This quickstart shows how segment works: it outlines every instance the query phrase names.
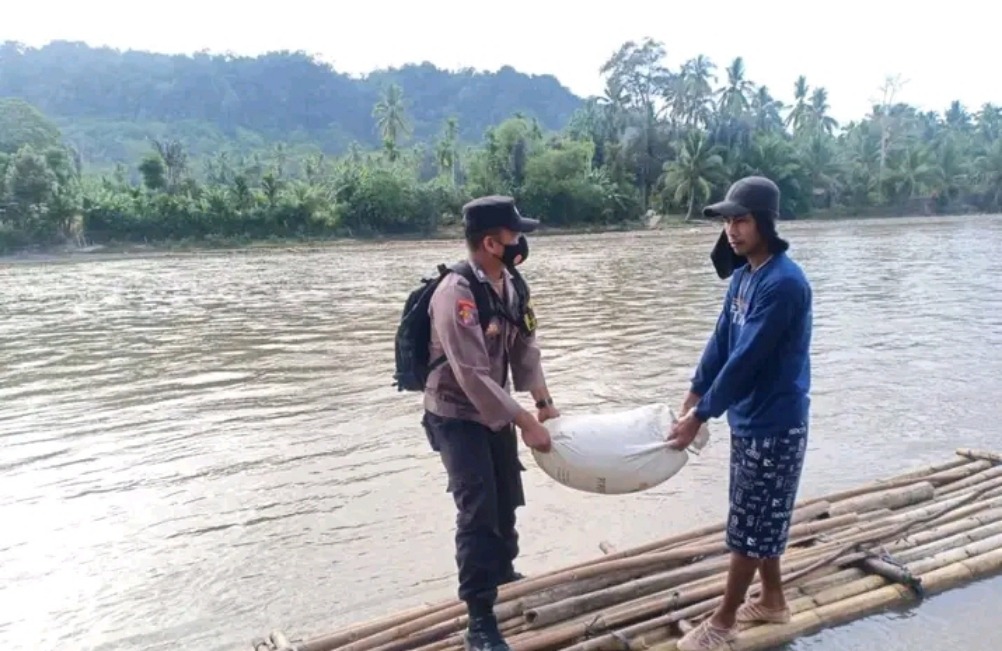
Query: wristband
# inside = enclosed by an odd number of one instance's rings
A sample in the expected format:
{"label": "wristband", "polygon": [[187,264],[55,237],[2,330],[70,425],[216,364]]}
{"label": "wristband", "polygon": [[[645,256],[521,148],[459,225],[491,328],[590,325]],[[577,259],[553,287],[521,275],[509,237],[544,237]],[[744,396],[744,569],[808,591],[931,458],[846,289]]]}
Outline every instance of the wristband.
{"label": "wristband", "polygon": [[546,407],[551,406],[555,403],[551,398],[547,398],[536,401],[535,405],[537,409],[542,409]]}

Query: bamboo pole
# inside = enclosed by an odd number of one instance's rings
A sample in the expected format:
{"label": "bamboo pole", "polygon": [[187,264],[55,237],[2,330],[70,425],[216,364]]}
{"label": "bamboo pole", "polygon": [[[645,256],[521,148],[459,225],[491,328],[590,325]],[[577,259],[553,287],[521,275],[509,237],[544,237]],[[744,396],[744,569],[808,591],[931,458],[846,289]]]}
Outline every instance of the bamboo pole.
{"label": "bamboo pole", "polygon": [[834,502],[870,493],[879,492],[892,488],[898,488],[914,484],[920,481],[926,481],[938,486],[967,476],[990,467],[992,463],[981,460],[973,460],[965,458],[958,458],[945,463],[937,464],[915,471],[889,478],[872,481],[860,486],[802,501],[799,506],[812,505],[820,501]]}
{"label": "bamboo pole", "polygon": [[[304,647],[304,651],[325,651],[356,642],[390,628],[397,627],[416,620],[423,621],[433,617],[445,622],[453,614],[461,611],[463,605],[457,599],[420,607],[346,628],[333,635],[308,642]],[[622,559],[644,554],[650,551],[686,543],[694,538],[722,533],[724,526],[720,524],[705,527],[699,530],[681,533],[662,540],[607,554],[604,558],[595,559],[535,577],[538,580],[565,576],[568,571],[592,566],[603,561]],[[887,490],[889,484],[895,481],[910,480],[915,477],[926,477],[957,470],[964,471],[964,465],[972,466],[972,462],[963,458],[942,464],[938,464],[885,481],[875,483],[863,490],[870,492]],[[828,509],[828,501],[823,496],[799,505],[794,515],[795,521],[806,521],[824,514]],[[860,495],[859,488],[852,491],[843,491],[843,495],[847,494]],[[504,587],[498,601],[505,601]],[[974,460],[973,465],[980,469],[984,466]]]}
{"label": "bamboo pole", "polygon": [[495,613],[499,620],[520,617],[525,610],[553,602],[602,589],[647,576],[648,572],[643,569],[634,569],[578,581],[574,581],[559,585],[512,600],[503,601],[495,606]]}
{"label": "bamboo pole", "polygon": [[[844,543],[863,542],[876,540],[880,540],[881,537],[900,529],[902,527],[889,525],[878,521],[875,526],[866,527],[852,535],[843,537],[839,542]],[[818,550],[802,550],[809,551],[816,556]],[[808,523],[812,525],[818,523]]]}
{"label": "bamboo pole", "polygon": [[[397,646],[393,641],[411,636],[427,625],[436,626],[436,631],[457,630],[466,625],[465,607],[461,602],[453,601],[410,610],[406,615],[399,615],[356,626],[351,629],[304,643],[300,651],[327,651],[343,647],[348,651],[362,651],[366,649],[383,651],[383,647]],[[552,589],[559,579],[564,579],[570,574],[574,583],[583,584],[587,579],[573,580],[574,572],[584,570],[586,575],[595,576],[601,581],[601,572],[595,572],[594,567],[604,568],[603,562],[620,560],[643,556],[642,561],[626,564],[627,568],[644,568],[650,565],[671,560],[671,556],[678,557],[678,553],[723,550],[723,543],[709,543],[702,547],[677,547],[681,543],[686,543],[694,537],[707,532],[723,532],[723,525],[712,525],[693,532],[687,532],[628,550],[610,553],[606,556],[518,582],[518,590],[503,586],[499,591],[499,607],[503,609],[499,615],[509,615],[511,610],[521,608],[516,598],[533,592],[532,588],[540,586],[539,590]],[[825,514],[829,504],[820,502],[795,511],[792,522],[804,522]],[[668,557],[649,558],[649,550],[676,547]]]}
{"label": "bamboo pole", "polygon": [[[615,611],[602,611],[599,615],[601,619],[592,619],[607,628],[614,624],[637,620],[641,609],[646,614],[665,613],[660,616],[644,619],[617,631],[608,631],[603,635],[580,643],[570,648],[581,651],[616,651],[622,649],[622,640],[627,639],[632,644],[632,638],[684,620],[708,614],[721,602],[727,576],[716,576],[679,587],[675,595],[663,595],[659,603],[651,602],[629,608],[620,608]],[[514,648],[518,651],[541,651],[543,643],[565,644],[572,631],[565,629],[560,636],[555,632],[536,642],[522,640],[522,645]],[[791,568],[797,568],[814,561],[818,553],[802,558],[797,562],[789,564]],[[667,603],[674,612],[664,613],[668,608]],[[594,633],[596,626],[592,625],[590,633]],[[686,606],[680,610],[673,610],[680,606]]]}
{"label": "bamboo pole", "polygon": [[[954,503],[938,510],[927,516],[909,520],[901,525],[887,527],[869,532],[862,532],[863,536],[869,535],[869,539],[863,538],[861,539],[859,535],[843,539],[841,547],[830,556],[819,561],[818,566],[836,561],[842,556],[858,548],[863,544],[870,546],[885,542],[891,539],[899,539],[907,532],[913,528],[935,518],[944,516],[950,510],[964,503],[956,500]],[[965,500],[972,501],[979,496],[979,491],[974,491]],[[813,566],[801,572],[805,574],[812,571],[816,568]]]}
{"label": "bamboo pole", "polygon": [[[514,648],[518,651],[531,651],[546,648],[551,648],[550,642],[561,644],[560,637],[566,637],[566,633],[562,636],[553,634],[558,631],[552,631],[541,639],[538,632],[531,640],[523,637],[518,639]],[[638,646],[633,643],[637,635],[643,635],[645,639],[657,640],[661,633],[654,633],[652,638],[651,630],[656,630],[659,625],[654,619],[640,622],[630,627],[619,631],[619,635],[630,634],[635,635],[631,640],[631,646]],[[618,637],[603,636],[603,638],[583,643],[589,651],[597,651],[602,648],[609,649],[618,649],[620,644],[618,640],[624,638]],[[705,614],[709,607],[701,607],[696,609],[688,608],[685,614],[676,613],[666,619],[662,617],[660,621],[667,623],[668,619],[676,622],[683,617],[690,617],[700,613]],[[441,650],[456,648],[457,640],[453,641],[441,646]],[[997,545],[1002,543],[1002,539],[990,540],[982,547],[987,549],[992,544]],[[594,631],[594,625],[590,627],[582,624],[579,630],[583,633],[589,630]],[[966,550],[960,550],[960,553],[969,553],[973,551],[970,544]],[[885,581],[879,577],[869,577],[878,581]],[[948,552],[956,556],[957,550],[952,550]],[[869,584],[876,585],[875,581],[871,580]],[[666,631],[662,625],[662,633]],[[656,629],[651,629],[652,625]]]}
{"label": "bamboo pole", "polygon": [[[788,643],[800,637],[812,634],[824,628],[840,625],[893,605],[913,602],[916,598],[913,592],[903,586],[892,584],[870,590],[832,602],[803,610],[794,615],[789,623],[753,626],[740,632],[737,637],[727,648],[731,651],[765,651]],[[924,572],[920,576],[927,595],[937,594],[964,584],[1002,572],[1002,548],[998,548]],[[677,639],[654,647],[653,651],[677,651]]]}
{"label": "bamboo pole", "polygon": [[[599,563],[573,571],[569,571],[546,578],[527,579],[503,586],[499,593],[505,592],[508,598],[528,594],[543,587],[549,588],[559,583],[560,579],[575,580],[590,578],[614,571],[648,567],[671,563],[682,564],[697,557],[719,552],[727,547],[721,542],[710,545],[683,547],[663,552],[615,560],[605,563]],[[335,645],[328,637],[304,643],[301,651],[328,651],[338,647],[346,651],[368,651],[420,632],[429,627],[438,625],[452,620],[451,627],[458,628],[465,625],[465,605],[458,604],[441,610],[429,612],[421,616],[378,631],[364,638],[355,640],[343,646]]]}
{"label": "bamboo pole", "polygon": [[[886,551],[894,556],[900,561],[905,561],[915,557],[920,557],[924,550],[920,549],[916,552],[903,551],[909,546],[919,548],[935,541],[960,532],[978,528],[982,524],[990,526],[995,525],[986,514],[977,518],[970,518],[952,523],[948,526],[920,532],[906,537],[892,544],[885,547]],[[804,583],[799,589],[800,594],[809,596],[830,588],[865,576],[866,572],[859,568],[839,569],[825,576],[816,577]],[[976,532],[968,538],[976,540],[982,536]],[[991,535],[992,531],[988,531],[985,535]]]}
{"label": "bamboo pole", "polygon": [[[445,607],[450,602],[443,602],[439,604],[426,604],[401,611],[379,618],[355,624],[341,629],[335,634],[328,636],[322,639],[332,641],[329,650],[353,641],[364,638],[388,627],[392,627],[415,617],[419,617],[435,609]],[[310,647],[303,647],[308,651]]]}
{"label": "bamboo pole", "polygon": [[897,509],[930,500],[935,496],[935,488],[931,483],[923,481],[915,484],[864,495],[832,503],[828,513],[833,516],[849,513],[860,513],[880,508]]}
{"label": "bamboo pole", "polygon": [[[901,561],[920,563],[914,567],[928,569],[923,556],[941,554],[957,559],[959,545],[994,544],[1002,526],[1002,454],[960,448],[956,459],[797,504],[785,566],[793,572],[786,579],[791,593],[812,598],[849,585],[870,585],[885,578],[869,575],[858,563],[891,576],[892,570],[872,559],[872,550],[882,547]],[[596,626],[625,627],[648,642],[661,641],[664,631],[648,627],[661,616],[667,596],[682,593],[690,608],[716,600],[728,559],[723,522],[619,551],[603,540],[599,546],[604,555],[500,587],[496,611],[502,630],[525,646],[515,651],[548,650],[542,641],[560,638],[570,644],[583,635],[596,633]],[[297,646],[300,651],[448,651],[461,645],[459,633],[466,624],[465,605],[454,599],[417,607],[351,626]]]}
{"label": "bamboo pole", "polygon": [[[666,603],[674,607],[691,605],[696,602],[712,599],[722,594],[726,583],[726,576],[717,575],[680,586],[673,590],[650,597],[621,604],[613,608],[592,613],[573,622],[554,628],[547,628],[534,634],[527,634],[508,641],[515,651],[538,651],[570,642],[576,639],[593,635],[600,630],[629,624],[629,630],[635,632],[647,631],[658,622],[667,621],[653,616],[666,610]],[[800,569],[813,563],[830,550],[823,546],[815,550],[807,550],[787,566],[791,569]],[[603,644],[615,645],[624,631],[610,633],[589,643],[590,649]],[[841,559],[846,563],[861,559],[863,555],[858,554]],[[872,536],[868,531],[861,534]]]}
{"label": "bamboo pole", "polygon": [[953,493],[960,490],[982,484],[984,482],[1002,477],[1002,465],[992,467],[974,474],[959,481],[938,488],[937,491],[940,495],[945,495]]}
{"label": "bamboo pole", "polygon": [[958,455],[945,461],[935,463],[924,467],[920,467],[900,474],[889,479],[894,479],[913,478],[918,479],[960,466],[969,463],[970,459],[965,458]]}
{"label": "bamboo pole", "polygon": [[963,448],[958,448],[955,453],[967,459],[985,460],[995,464],[1002,463],[1002,454],[996,452]]}
{"label": "bamboo pole", "polygon": [[[446,618],[443,613],[433,613],[423,618],[378,633],[358,643],[348,644],[344,649],[378,649],[390,644],[396,650],[399,646],[393,643],[421,632],[431,626],[435,626],[435,635],[444,635],[461,629],[465,624],[465,615],[461,612]],[[619,564],[634,564],[638,561],[644,566],[649,566],[656,561],[683,561],[701,557],[711,553],[720,553],[727,547],[721,542],[713,545],[684,547],[665,552],[649,554],[643,558],[625,559]],[[845,547],[862,542],[871,542],[889,534],[900,528],[892,525],[866,527],[852,535],[845,536],[840,542]],[[835,517],[830,520],[807,523],[812,529],[827,523],[840,522]],[[580,630],[583,635],[586,629],[579,627],[559,634],[574,636]],[[621,623],[639,614],[631,613],[627,615],[622,615],[614,622]],[[319,651],[318,647],[304,645],[305,651]],[[835,549],[833,560],[847,551]],[[814,564],[823,564],[829,561],[823,558]],[[601,568],[585,568],[585,572],[594,571]],[[853,514],[846,514],[846,520],[851,518]],[[512,586],[527,583],[523,581]],[[640,611],[640,616],[647,611]]]}
{"label": "bamboo pole", "polygon": [[[645,635],[652,631],[661,629],[667,632],[680,621],[701,616],[713,611],[723,601],[722,597],[716,597],[692,605],[674,612],[668,613],[639,624],[626,628],[614,635],[609,635],[579,643],[561,650],[564,651],[601,651],[608,648],[623,649],[620,638],[631,640],[630,647],[632,647],[632,638]],[[665,648],[665,644],[652,647],[652,651]],[[521,649],[513,649],[513,651],[529,651]]]}
{"label": "bamboo pole", "polygon": [[[840,625],[896,604],[912,603],[917,597],[908,589],[899,585],[889,585],[800,613],[787,624],[755,627],[741,633],[731,647],[732,651],[762,651],[787,643],[796,638],[823,628]],[[937,594],[969,582],[995,574],[1002,571],[1002,547],[986,553],[933,570],[920,576],[927,594]],[[667,651],[667,646],[659,646],[658,651]]]}
{"label": "bamboo pole", "polygon": [[[726,523],[719,523],[684,532],[627,549],[613,552],[606,555],[568,566],[540,576],[540,577],[550,577],[567,571],[580,569],[604,562],[629,558],[692,543],[696,541],[720,535],[724,532],[726,527]],[[791,519],[791,525],[812,520],[827,514],[829,506],[827,502],[821,500],[816,503],[805,506],[797,505]]]}
{"label": "bamboo pole", "polygon": [[[669,571],[640,578],[609,588],[546,604],[525,611],[525,620],[529,628],[536,628],[560,621],[580,612],[657,592],[680,583],[719,572],[729,560],[726,556],[683,566]],[[809,522],[791,527],[790,536],[792,540],[803,540],[818,533],[858,521],[856,514],[847,514],[836,518]],[[726,551],[726,546],[722,541],[718,546],[721,552]]]}
{"label": "bamboo pole", "polygon": [[[916,577],[968,558],[1002,548],[1002,533],[996,535],[958,547],[927,556],[922,556],[907,564],[907,569]],[[905,584],[906,580],[889,580],[884,576],[867,576],[820,592],[797,604],[796,608],[803,610],[813,606],[820,606],[836,602],[895,582]]]}
{"label": "bamboo pole", "polygon": [[981,512],[1002,506],[1002,499],[992,498],[985,501],[975,500],[970,496],[965,496],[961,498],[939,501],[933,501],[920,507],[894,513],[883,520],[885,524],[896,524],[906,528],[903,533],[920,528],[927,531],[971,516]]}

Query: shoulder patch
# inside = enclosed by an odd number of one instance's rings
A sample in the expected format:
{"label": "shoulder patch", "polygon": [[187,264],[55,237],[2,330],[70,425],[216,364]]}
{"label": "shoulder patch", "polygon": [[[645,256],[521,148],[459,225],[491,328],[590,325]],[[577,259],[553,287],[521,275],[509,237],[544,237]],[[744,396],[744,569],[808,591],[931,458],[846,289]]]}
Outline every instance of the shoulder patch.
{"label": "shoulder patch", "polygon": [[466,326],[472,326],[478,324],[478,315],[475,303],[471,300],[465,298],[461,298],[456,301],[457,316],[460,323]]}
{"label": "shoulder patch", "polygon": [[535,331],[538,325],[533,304],[530,297],[525,307],[524,323],[527,331],[531,333]]}

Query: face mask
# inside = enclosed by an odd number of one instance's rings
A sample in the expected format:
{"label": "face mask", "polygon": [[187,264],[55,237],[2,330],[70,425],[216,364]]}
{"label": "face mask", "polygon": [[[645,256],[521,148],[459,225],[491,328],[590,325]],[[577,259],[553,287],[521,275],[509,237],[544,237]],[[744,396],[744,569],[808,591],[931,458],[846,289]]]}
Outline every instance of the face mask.
{"label": "face mask", "polygon": [[[515,243],[505,245],[504,250],[500,259],[502,263],[509,267],[524,263],[529,254],[528,242],[524,235],[521,235]],[[516,264],[515,260],[520,256],[522,257]]]}

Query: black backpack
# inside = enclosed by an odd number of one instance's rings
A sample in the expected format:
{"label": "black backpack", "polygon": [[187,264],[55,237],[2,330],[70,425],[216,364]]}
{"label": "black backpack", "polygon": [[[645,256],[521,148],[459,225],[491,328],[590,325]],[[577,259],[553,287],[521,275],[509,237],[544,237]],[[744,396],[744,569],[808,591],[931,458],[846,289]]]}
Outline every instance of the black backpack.
{"label": "black backpack", "polygon": [[430,301],[441,280],[449,273],[460,273],[467,279],[474,297],[480,320],[481,329],[485,331],[492,317],[497,314],[513,322],[527,334],[535,329],[535,319],[531,306],[528,286],[518,272],[511,269],[518,302],[519,316],[514,319],[495,298],[495,294],[480,282],[468,261],[462,261],[452,265],[438,265],[438,276],[433,278],[422,278],[420,286],[411,291],[405,302],[395,338],[395,363],[394,384],[398,391],[423,391],[429,374],[447,359],[443,355],[430,363],[431,320],[428,312]]}

